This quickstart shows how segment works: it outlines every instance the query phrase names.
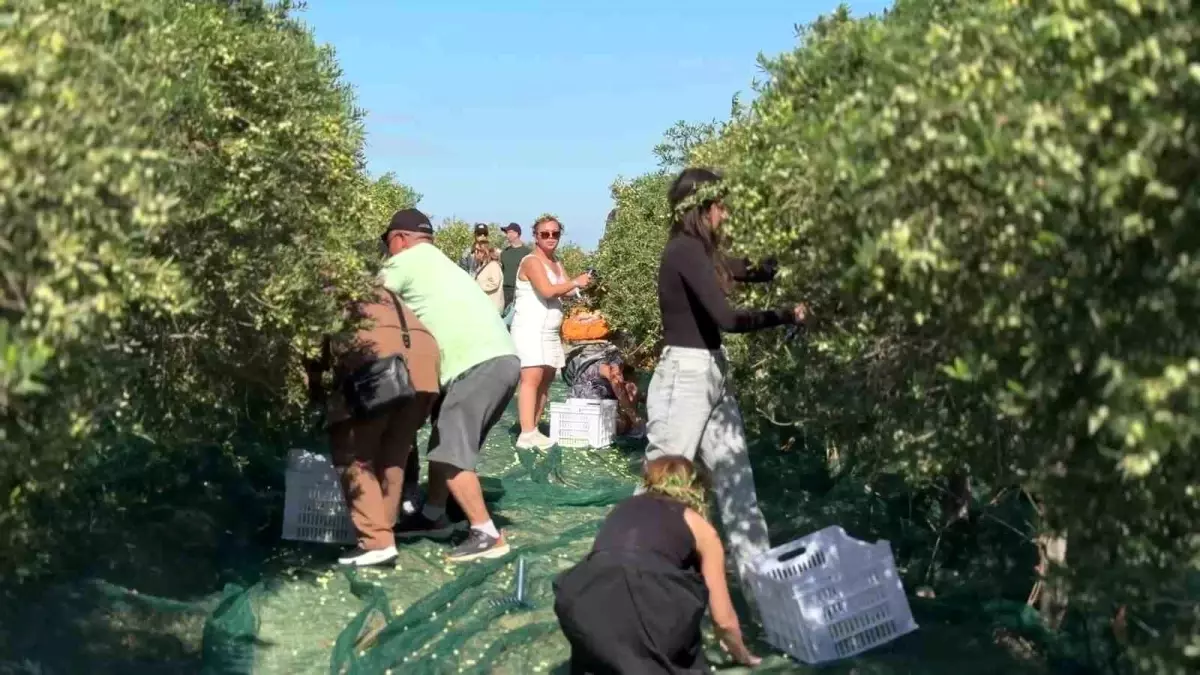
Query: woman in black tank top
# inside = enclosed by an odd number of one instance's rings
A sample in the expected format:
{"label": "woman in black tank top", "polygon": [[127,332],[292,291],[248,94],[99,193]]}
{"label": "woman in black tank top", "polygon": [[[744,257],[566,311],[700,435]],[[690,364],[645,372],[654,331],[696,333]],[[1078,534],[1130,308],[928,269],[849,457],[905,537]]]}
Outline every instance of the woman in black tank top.
{"label": "woman in black tank top", "polygon": [[555,579],[555,611],[572,649],[570,673],[574,675],[710,673],[701,648],[701,623],[708,608],[723,645],[739,663],[754,666],[760,661],[746,649],[726,583],[724,552],[717,532],[705,519],[704,490],[690,461],[680,457],[665,457],[646,463],[643,491],[614,507],[599,530],[589,557]]}

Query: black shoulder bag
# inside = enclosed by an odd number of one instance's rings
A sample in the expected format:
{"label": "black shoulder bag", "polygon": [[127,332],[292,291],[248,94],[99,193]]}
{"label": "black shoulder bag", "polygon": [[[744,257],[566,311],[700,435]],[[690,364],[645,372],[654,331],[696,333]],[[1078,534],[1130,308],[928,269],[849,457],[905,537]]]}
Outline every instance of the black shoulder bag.
{"label": "black shoulder bag", "polygon": [[[377,359],[362,366],[347,378],[344,384],[344,393],[348,406],[356,418],[370,417],[390,407],[412,400],[416,393],[412,385],[408,367],[404,355],[396,354]],[[401,325],[403,342],[406,349],[411,348],[411,339],[407,323],[399,301],[390,290],[385,289],[393,302]]]}

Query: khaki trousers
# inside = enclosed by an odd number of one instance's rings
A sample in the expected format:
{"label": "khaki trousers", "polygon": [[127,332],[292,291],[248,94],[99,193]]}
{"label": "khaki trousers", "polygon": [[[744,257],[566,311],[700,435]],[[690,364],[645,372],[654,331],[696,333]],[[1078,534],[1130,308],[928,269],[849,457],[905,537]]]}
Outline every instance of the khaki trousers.
{"label": "khaki trousers", "polygon": [[342,487],[357,534],[359,546],[365,550],[376,550],[395,545],[393,527],[398,517],[403,492],[405,467],[414,448],[417,432],[427,419],[438,394],[418,392],[412,401],[399,408],[365,419],[349,419],[331,425],[330,436],[334,465],[338,468]]}

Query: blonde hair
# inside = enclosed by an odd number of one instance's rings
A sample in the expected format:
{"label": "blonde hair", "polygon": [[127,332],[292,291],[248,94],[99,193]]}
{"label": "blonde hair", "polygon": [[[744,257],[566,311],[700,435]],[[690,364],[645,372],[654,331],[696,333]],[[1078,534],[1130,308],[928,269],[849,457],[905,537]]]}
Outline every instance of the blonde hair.
{"label": "blonde hair", "polygon": [[674,456],[666,456],[648,462],[644,468],[643,485],[647,493],[654,494],[680,503],[695,511],[707,519],[708,513],[707,491],[703,479],[692,462],[684,457]]}
{"label": "blonde hair", "polygon": [[531,230],[536,236],[539,226],[549,222],[554,222],[559,225],[560,231],[564,228],[560,220],[552,214],[547,213],[540,216],[535,220]]}

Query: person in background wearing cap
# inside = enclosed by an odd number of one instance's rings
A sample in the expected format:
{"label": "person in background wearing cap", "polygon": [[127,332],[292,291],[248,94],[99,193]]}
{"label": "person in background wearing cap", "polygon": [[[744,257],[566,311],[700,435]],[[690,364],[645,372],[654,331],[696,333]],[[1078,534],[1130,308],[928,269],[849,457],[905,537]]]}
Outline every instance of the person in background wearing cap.
{"label": "person in background wearing cap", "polygon": [[517,223],[513,222],[502,228],[506,238],[505,250],[501,253],[500,261],[503,273],[503,293],[505,309],[505,314],[512,304],[515,296],[516,281],[521,262],[524,258],[532,253],[532,249],[522,241],[522,227]]}
{"label": "person in background wearing cap", "polygon": [[482,444],[512,399],[520,374],[520,362],[506,326],[491,302],[473,279],[433,245],[433,228],[425,214],[413,208],[396,212],[382,238],[389,254],[380,274],[383,285],[398,295],[432,334],[440,349],[440,392],[430,417],[433,429],[427,453],[430,472],[428,496],[424,508],[395,526],[395,537],[446,536],[454,530],[446,516],[447,497],[453,496],[470,523],[469,537],[448,555],[452,562],[501,557],[510,550],[503,534],[498,531],[488,513],[476,469]]}
{"label": "person in background wearing cap", "polygon": [[489,234],[487,224],[483,223],[476,223],[473,232],[473,241],[464,252],[459,261],[459,266],[470,274],[473,278],[478,274],[480,266],[475,256],[476,247],[481,243],[485,244],[490,248]]}

